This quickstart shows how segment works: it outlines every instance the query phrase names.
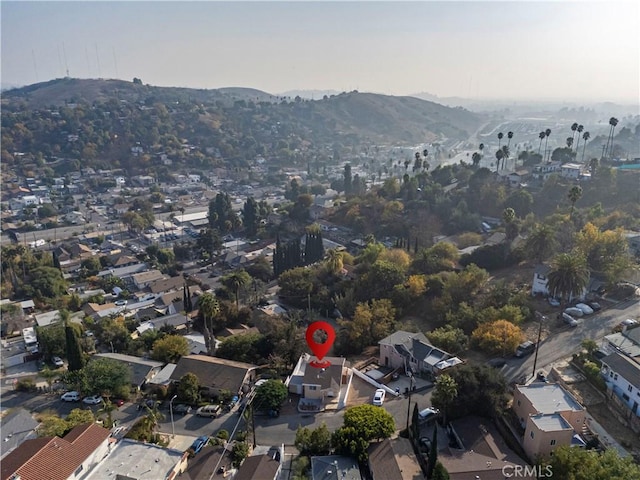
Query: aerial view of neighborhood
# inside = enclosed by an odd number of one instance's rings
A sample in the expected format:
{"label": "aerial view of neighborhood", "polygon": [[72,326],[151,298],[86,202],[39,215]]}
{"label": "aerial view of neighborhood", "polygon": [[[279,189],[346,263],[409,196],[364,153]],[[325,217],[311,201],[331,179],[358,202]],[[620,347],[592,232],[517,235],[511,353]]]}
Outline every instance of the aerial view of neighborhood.
{"label": "aerial view of neighborhood", "polygon": [[[589,22],[625,22],[638,32],[639,6],[632,2],[591,3],[417,2],[398,7],[386,3],[152,2],[2,2],[0,361],[0,480],[505,480],[509,479],[640,480],[640,105],[640,45],[631,40],[613,49],[605,40],[612,32],[592,33]],[[565,82],[553,72],[556,59],[577,55],[561,76],[567,79],[601,48],[608,73],[578,70],[593,82]],[[449,57],[465,42],[472,51],[459,54],[470,65],[461,81],[453,61],[432,51],[439,38],[451,38]],[[508,60],[511,40],[529,53],[534,38],[547,39],[555,47],[537,46],[540,57]],[[556,53],[555,45],[576,32],[592,52],[574,46]],[[424,27],[433,42],[397,44]],[[445,27],[454,20],[470,27],[459,40]],[[494,18],[506,21],[498,55]],[[385,18],[388,30],[371,27]],[[209,53],[216,68],[205,71]],[[519,36],[512,23],[532,35]]]}

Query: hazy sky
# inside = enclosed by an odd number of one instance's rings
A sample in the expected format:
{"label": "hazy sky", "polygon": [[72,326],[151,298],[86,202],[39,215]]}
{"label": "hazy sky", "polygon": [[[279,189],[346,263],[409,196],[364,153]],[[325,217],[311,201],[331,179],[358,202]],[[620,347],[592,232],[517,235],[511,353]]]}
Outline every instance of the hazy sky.
{"label": "hazy sky", "polygon": [[68,67],[69,76],[84,78],[118,78],[130,80],[135,76],[152,85],[210,88],[233,86],[253,87],[273,94],[296,89],[360,90],[397,95],[426,92],[441,96],[459,96],[472,98],[537,99],[638,102],[640,91],[640,1],[496,2],[480,1],[466,2],[212,2],[15,2],[1,1],[1,79],[3,84],[29,84],[64,76]]}

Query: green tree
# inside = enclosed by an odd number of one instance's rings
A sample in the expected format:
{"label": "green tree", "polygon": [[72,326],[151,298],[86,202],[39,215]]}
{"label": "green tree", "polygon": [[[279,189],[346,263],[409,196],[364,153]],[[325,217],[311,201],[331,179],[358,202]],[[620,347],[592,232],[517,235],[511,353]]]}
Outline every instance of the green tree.
{"label": "green tree", "polygon": [[439,462],[438,461],[435,465],[433,472],[430,478],[430,480],[450,480],[450,477],[448,472],[444,466]]}
{"label": "green tree", "polygon": [[386,299],[372,300],[370,304],[366,303],[359,303],[356,307],[355,313],[351,322],[343,321],[342,325],[347,327],[348,332],[349,344],[355,349],[359,351],[370,345],[375,345],[378,341],[391,333],[395,326],[395,319],[396,312],[390,300]]}
{"label": "green tree", "polygon": [[40,424],[37,430],[38,436],[43,437],[51,437],[55,436],[62,437],[67,431],[68,424],[62,419],[56,415],[46,415],[39,418]]}
{"label": "green tree", "polygon": [[436,379],[435,388],[433,392],[431,401],[434,406],[442,411],[444,416],[444,422],[446,425],[451,405],[458,395],[458,386],[455,380],[449,374],[442,374]]}
{"label": "green tree", "polygon": [[342,271],[344,264],[343,265],[344,257],[343,253],[335,249],[330,249],[327,253],[327,257],[326,261],[327,269],[332,275],[336,275]]}
{"label": "green tree", "polygon": [[187,340],[185,337],[178,335],[167,335],[155,341],[153,345],[152,353],[152,357],[157,360],[161,361],[164,363],[176,363],[181,357],[189,354],[189,345]]}
{"label": "green tree", "polygon": [[524,248],[530,258],[532,258],[538,263],[540,263],[551,256],[557,247],[557,241],[555,238],[555,234],[551,226],[544,224],[537,224],[526,240]]}
{"label": "green tree", "polygon": [[88,423],[92,423],[95,421],[95,417],[92,411],[88,409],[75,408],[68,414],[65,420],[67,424],[67,430],[70,430],[78,425],[82,425]]}
{"label": "green tree", "polygon": [[232,462],[234,467],[239,468],[242,463],[249,453],[249,445],[245,442],[240,442],[236,441],[232,447],[231,456]]}
{"label": "green tree", "polygon": [[121,389],[129,387],[131,382],[131,371],[125,364],[109,358],[99,358],[89,362],[83,369],[86,376],[90,391],[108,398]]}
{"label": "green tree", "polygon": [[591,355],[598,350],[598,345],[594,340],[590,339],[583,339],[581,343],[581,347],[585,350],[587,351],[588,355],[592,356]]}
{"label": "green tree", "polygon": [[333,432],[331,442],[336,454],[354,456],[361,462],[365,462],[368,457],[368,451],[369,441],[362,437],[356,428],[343,426]]}
{"label": "green tree", "polygon": [[323,421],[320,426],[314,429],[299,426],[297,430],[294,444],[301,454],[310,456],[323,455],[329,454],[331,450],[331,433]]}
{"label": "green tree", "polygon": [[481,349],[493,354],[499,354],[503,356],[509,356],[514,353],[519,343],[523,342],[524,336],[519,327],[506,320],[501,319],[480,324],[472,334],[473,341],[476,342]]}
{"label": "green tree", "polygon": [[395,422],[392,416],[384,409],[371,405],[366,404],[353,407],[347,409],[344,415],[344,425],[333,433],[331,442],[337,453],[349,455],[354,455],[361,461],[365,461],[367,457],[367,449],[370,441],[375,440],[380,440],[391,437],[395,430]]}
{"label": "green tree", "polygon": [[117,405],[111,402],[109,398],[105,400],[103,400],[101,408],[96,412],[97,417],[105,419],[104,426],[107,428],[113,428],[113,420],[112,416],[112,412],[118,409]]}
{"label": "green tree", "polygon": [[578,480],[598,480],[602,479],[613,480],[627,480],[640,478],[640,466],[634,463],[631,456],[623,458],[611,447],[602,453],[595,450],[577,449],[566,446],[561,446],[554,450],[553,454],[548,461],[549,468],[555,478]]}
{"label": "green tree", "polygon": [[258,387],[255,394],[254,401],[255,407],[267,410],[279,410],[282,403],[288,396],[288,391],[286,386],[280,380],[269,380]]}
{"label": "green tree", "polygon": [[68,370],[73,371],[82,369],[84,365],[84,358],[79,341],[79,335],[76,329],[69,321],[69,315],[67,311],[61,310],[60,312],[61,318],[65,325],[65,339],[66,355],[68,362]]}
{"label": "green tree", "polygon": [[264,336],[259,333],[244,333],[246,334],[230,336],[224,339],[216,351],[216,356],[226,359],[236,361],[248,363],[253,363],[259,361],[262,357],[260,350],[261,344],[264,340]]}
{"label": "green tree", "polygon": [[468,346],[469,338],[461,328],[456,328],[451,325],[445,325],[426,334],[429,341],[435,346],[453,354],[457,355],[466,350]]}
{"label": "green tree", "polygon": [[43,266],[32,269],[29,275],[31,279],[29,286],[30,291],[39,299],[60,297],[66,294],[67,287],[67,283],[64,279],[61,271],[54,267]]}
{"label": "green tree", "polygon": [[434,428],[431,445],[428,456],[427,471],[427,478],[429,479],[433,478],[433,474],[435,467],[438,462],[437,457],[438,459],[438,448],[437,439],[438,437],[437,432],[438,428]]}
{"label": "green tree", "polygon": [[568,198],[571,203],[570,217],[572,219],[575,205],[575,203],[582,197],[583,191],[581,187],[577,185],[574,185],[570,190],[568,194]]}
{"label": "green tree", "polygon": [[194,373],[188,372],[180,378],[177,388],[177,394],[179,399],[190,405],[197,405],[200,400],[200,387],[198,377]]}

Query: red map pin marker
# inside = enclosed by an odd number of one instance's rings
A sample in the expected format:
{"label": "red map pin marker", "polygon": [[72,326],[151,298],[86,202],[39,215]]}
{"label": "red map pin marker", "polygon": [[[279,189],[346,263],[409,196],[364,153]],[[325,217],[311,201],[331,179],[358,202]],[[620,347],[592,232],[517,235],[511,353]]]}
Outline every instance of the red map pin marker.
{"label": "red map pin marker", "polygon": [[[316,368],[325,368],[331,365],[330,361],[320,362],[326,355],[335,341],[335,332],[333,327],[329,323],[322,321],[317,321],[310,324],[307,329],[305,337],[309,347],[318,360],[308,364]],[[319,330],[325,331],[327,335],[326,341],[323,343],[317,343],[313,338],[316,331]]]}

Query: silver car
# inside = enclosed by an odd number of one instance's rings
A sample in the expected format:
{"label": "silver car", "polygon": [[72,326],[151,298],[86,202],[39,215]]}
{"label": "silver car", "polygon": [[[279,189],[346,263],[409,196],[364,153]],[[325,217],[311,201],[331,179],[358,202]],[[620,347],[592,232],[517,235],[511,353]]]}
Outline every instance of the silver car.
{"label": "silver car", "polygon": [[573,317],[565,311],[566,312],[562,314],[563,321],[569,325],[571,327],[577,327],[578,325],[578,321]]}

